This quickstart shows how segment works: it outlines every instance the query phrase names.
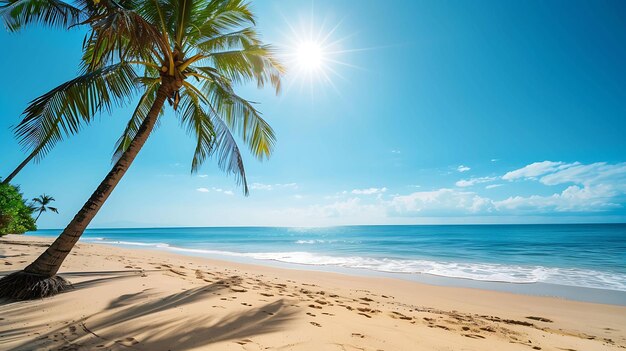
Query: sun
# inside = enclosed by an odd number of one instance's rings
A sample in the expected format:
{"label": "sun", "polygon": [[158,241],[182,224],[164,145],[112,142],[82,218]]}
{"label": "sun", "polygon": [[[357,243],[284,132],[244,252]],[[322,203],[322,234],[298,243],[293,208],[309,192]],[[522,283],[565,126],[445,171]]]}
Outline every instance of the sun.
{"label": "sun", "polygon": [[291,16],[283,16],[285,23],[285,31],[281,33],[283,38],[278,45],[281,59],[284,63],[286,68],[286,77],[285,92],[287,93],[295,86],[299,86],[301,92],[308,90],[312,98],[318,94],[326,94],[331,90],[341,95],[336,83],[338,79],[347,80],[341,73],[347,67],[357,68],[346,62],[346,55],[356,50],[346,48],[347,41],[351,35],[339,34],[344,31],[340,28],[343,20],[335,20],[325,17],[321,20],[316,20],[312,10],[309,15],[303,17]]}
{"label": "sun", "polygon": [[313,41],[307,41],[298,44],[295,55],[297,64],[301,68],[307,70],[317,70],[322,68],[324,59],[324,55],[322,46],[318,43]]}

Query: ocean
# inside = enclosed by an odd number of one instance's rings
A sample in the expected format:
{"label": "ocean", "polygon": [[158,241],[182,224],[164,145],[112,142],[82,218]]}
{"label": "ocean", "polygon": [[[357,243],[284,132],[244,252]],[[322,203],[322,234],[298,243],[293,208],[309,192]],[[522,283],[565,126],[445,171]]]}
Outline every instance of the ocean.
{"label": "ocean", "polygon": [[[178,253],[262,264],[281,263],[285,265],[331,270],[346,269],[352,272],[378,272],[407,277],[439,277],[488,282],[529,284],[535,283],[626,292],[626,224],[560,224],[556,225],[426,225],[404,226],[349,226],[310,228],[251,227],[88,229],[80,240],[87,242],[172,251]],[[43,236],[57,236],[61,230],[40,230],[31,234]]]}

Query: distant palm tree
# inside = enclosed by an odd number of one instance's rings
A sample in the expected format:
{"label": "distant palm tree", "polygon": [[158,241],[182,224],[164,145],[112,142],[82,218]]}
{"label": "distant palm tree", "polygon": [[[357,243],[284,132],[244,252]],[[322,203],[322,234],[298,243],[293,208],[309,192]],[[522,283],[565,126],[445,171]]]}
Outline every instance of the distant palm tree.
{"label": "distant palm tree", "polygon": [[116,146],[113,167],[92,195],[50,247],[23,271],[11,274],[0,280],[0,297],[24,299],[48,296],[65,289],[69,283],[56,275],[63,261],[128,169],[164,112],[164,105],[167,100],[179,118],[181,124],[194,137],[196,144],[190,170],[194,173],[208,157],[216,154],[220,168],[235,175],[247,196],[248,189],[242,157],[232,132],[239,134],[254,156],[261,160],[270,156],[275,141],[274,132],[252,104],[235,93],[233,85],[253,80],[260,87],[269,82],[278,92],[283,68],[274,57],[271,48],[261,42],[255,28],[255,20],[248,4],[240,0],[166,0],[144,1],[122,0],[77,1],[78,8],[58,0],[10,0],[3,13],[10,30],[31,22],[64,25],[84,24],[90,27],[85,39],[82,71],[80,75],[32,101],[24,112],[24,117],[14,130],[22,143],[41,157],[65,136],[75,134],[94,119],[96,114],[127,103],[136,92],[140,94],[139,102]]}
{"label": "distant palm tree", "polygon": [[35,223],[43,212],[51,211],[58,214],[58,209],[48,205],[56,200],[51,196],[44,194],[33,199],[33,210],[39,212],[35,219]]}

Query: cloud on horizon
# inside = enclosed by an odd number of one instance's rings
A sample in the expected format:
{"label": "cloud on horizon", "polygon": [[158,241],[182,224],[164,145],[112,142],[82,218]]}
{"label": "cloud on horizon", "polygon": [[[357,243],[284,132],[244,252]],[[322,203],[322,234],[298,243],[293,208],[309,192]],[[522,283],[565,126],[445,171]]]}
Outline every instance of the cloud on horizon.
{"label": "cloud on horizon", "polygon": [[[566,214],[588,214],[608,212],[623,209],[626,202],[626,163],[610,164],[603,162],[589,164],[545,161],[533,163],[498,176],[485,176],[459,180],[455,184],[457,188],[444,188],[400,194],[384,195],[388,188],[378,188],[356,189],[350,192],[345,191],[327,199],[335,198],[335,202],[324,205],[313,205],[306,209],[319,216],[336,217],[363,214],[374,217],[469,216],[502,216],[537,215],[552,216]],[[479,190],[500,187],[505,184],[490,184],[478,190],[467,190],[465,188],[496,181],[505,181],[518,184],[505,189],[509,192],[519,191],[529,183],[540,184],[543,193],[530,195],[506,194],[501,199],[481,194]],[[373,194],[378,194],[378,197],[367,197]]]}

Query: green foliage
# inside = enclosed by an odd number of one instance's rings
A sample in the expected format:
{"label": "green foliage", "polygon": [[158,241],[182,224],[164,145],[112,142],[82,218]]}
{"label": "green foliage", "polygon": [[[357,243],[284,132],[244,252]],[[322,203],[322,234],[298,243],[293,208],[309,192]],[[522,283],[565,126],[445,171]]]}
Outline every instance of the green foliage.
{"label": "green foliage", "polygon": [[[243,0],[166,0],[144,1],[122,0],[73,1],[53,0],[0,0],[0,18],[10,30],[18,30],[28,24],[87,27],[80,76],[59,86],[31,102],[14,130],[16,136],[38,161],[66,137],[76,134],[103,112],[110,113],[113,107],[124,106],[136,96],[140,96],[139,102],[115,148],[114,161],[127,150],[151,108],[164,79],[179,84],[167,97],[181,124],[196,142],[190,172],[196,172],[208,158],[214,157],[221,169],[235,176],[247,195],[248,191],[243,160],[236,137],[248,148],[253,157],[263,161],[271,156],[275,142],[274,132],[253,103],[236,94],[235,85],[253,83],[260,87],[271,85],[278,94],[284,69],[276,58],[273,49],[261,41],[249,3]],[[160,119],[164,112],[163,108],[159,113]]]}
{"label": "green foliage", "polygon": [[8,234],[21,234],[27,231],[31,231],[36,230],[35,222],[31,215],[33,212],[33,208],[28,205],[17,187],[9,184],[0,184],[0,236]]}

